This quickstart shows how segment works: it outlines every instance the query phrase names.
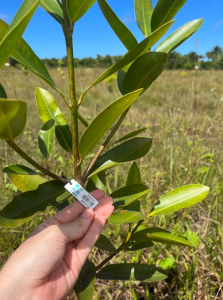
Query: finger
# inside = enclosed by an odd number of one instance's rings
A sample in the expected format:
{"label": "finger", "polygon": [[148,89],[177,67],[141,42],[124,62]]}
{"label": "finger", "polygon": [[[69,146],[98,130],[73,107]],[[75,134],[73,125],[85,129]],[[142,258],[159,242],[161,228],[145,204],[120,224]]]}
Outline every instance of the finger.
{"label": "finger", "polygon": [[67,250],[64,258],[67,264],[70,268],[73,274],[77,274],[81,271],[82,267],[94,245],[99,237],[108,218],[112,213],[114,209],[113,205],[111,203],[114,201],[109,197],[105,197],[105,203],[98,208],[97,215],[94,221],[86,234],[79,242],[76,248],[69,247]]}
{"label": "finger", "polygon": [[77,239],[83,238],[88,231],[95,218],[94,211],[90,208],[86,208],[83,212],[77,219],[70,223],[66,224],[62,224],[58,226],[59,232],[60,230],[61,237],[66,244]]}
{"label": "finger", "polygon": [[[84,210],[86,208],[78,201],[76,201],[66,207],[51,218],[57,221],[62,224],[66,224],[71,222],[75,220]],[[100,201],[100,199],[104,197],[105,194],[104,191],[100,190],[96,190],[90,193],[93,197],[99,201]]]}

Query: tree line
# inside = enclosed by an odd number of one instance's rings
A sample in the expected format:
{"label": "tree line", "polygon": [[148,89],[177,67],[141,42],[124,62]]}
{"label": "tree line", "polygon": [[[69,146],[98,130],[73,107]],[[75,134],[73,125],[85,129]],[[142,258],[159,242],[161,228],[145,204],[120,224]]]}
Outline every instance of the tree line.
{"label": "tree line", "polygon": [[[183,55],[175,50],[169,54],[166,66],[166,69],[184,69],[191,70],[197,68],[204,70],[223,70],[223,48],[219,46],[215,46],[211,51],[207,52],[205,56],[199,55],[193,51],[185,55]],[[123,56],[113,56],[107,55],[105,56],[97,55],[97,58],[90,57],[81,59],[75,58],[74,63],[75,68],[108,68],[112,65],[118,62]],[[46,66],[47,68],[66,67],[68,66],[67,57],[65,56],[61,59],[54,58],[48,59],[42,59],[42,61]],[[9,60],[10,65],[14,66],[18,66],[16,61],[12,59]]]}

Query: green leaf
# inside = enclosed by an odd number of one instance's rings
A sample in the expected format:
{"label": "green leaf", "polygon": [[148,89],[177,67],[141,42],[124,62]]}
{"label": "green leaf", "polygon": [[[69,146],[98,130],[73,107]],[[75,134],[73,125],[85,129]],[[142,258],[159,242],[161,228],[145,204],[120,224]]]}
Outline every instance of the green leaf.
{"label": "green leaf", "polygon": [[93,295],[94,287],[96,272],[95,266],[91,261],[87,260],[84,265],[79,276],[74,288],[75,293],[78,299],[79,300],[92,300]]}
{"label": "green leaf", "polygon": [[124,280],[135,281],[150,282],[154,282],[164,280],[167,276],[165,272],[161,269],[154,266],[142,264],[130,263],[128,264],[114,264],[108,265],[100,270],[96,275],[97,279],[112,280]]}
{"label": "green leaf", "polygon": [[63,12],[60,4],[59,1],[55,0],[41,0],[40,2],[40,6],[47,12],[58,22],[62,25],[64,24],[64,21]]}
{"label": "green leaf", "polygon": [[158,1],[154,9],[154,11],[152,15],[151,25],[152,31],[154,31],[168,22],[171,21],[178,12],[187,1],[188,0],[158,0]]}
{"label": "green leaf", "polygon": [[151,85],[160,75],[163,71],[165,67],[167,58],[169,56],[165,53],[155,52],[149,52],[136,59],[127,72],[127,73],[124,79],[123,86],[123,90],[124,94],[131,92],[140,88],[144,88],[143,92],[145,92]]}
{"label": "green leaf", "polygon": [[197,19],[199,20],[194,20],[187,23],[178,29],[164,40],[160,43],[156,49],[157,52],[164,52],[168,53],[174,50],[190,37],[201,27],[203,23],[203,19]]}
{"label": "green leaf", "polygon": [[136,162],[134,161],[132,165],[128,174],[126,185],[128,186],[130,185],[134,185],[141,184],[141,176],[139,168]]}
{"label": "green leaf", "polygon": [[172,258],[168,258],[161,260],[161,262],[159,263],[159,267],[160,267],[164,270],[170,270],[176,265],[176,261]]}
{"label": "green leaf", "polygon": [[124,92],[123,94],[123,82],[129,68],[131,64],[130,64],[126,66],[122,69],[118,71],[117,80],[118,87],[120,92],[123,96]]}
{"label": "green leaf", "polygon": [[141,237],[136,236],[132,236],[128,242],[123,246],[125,246],[125,250],[130,251],[134,251],[146,248],[149,248],[155,245],[155,243],[150,240],[146,239],[142,239]]}
{"label": "green leaf", "polygon": [[91,192],[97,189],[101,189],[102,190],[106,193],[107,188],[106,187],[106,178],[105,171],[99,172],[101,173],[96,174],[89,179],[87,184],[86,189],[89,192]]}
{"label": "green leaf", "polygon": [[193,247],[197,248],[199,245],[200,240],[198,236],[193,232],[191,230],[187,230],[186,235],[187,239],[190,241],[193,246]]}
{"label": "green leaf", "polygon": [[78,21],[91,7],[96,1],[97,0],[67,0],[67,9],[69,17],[72,23],[74,23]]}
{"label": "green leaf", "polygon": [[7,99],[7,96],[5,90],[0,82],[0,98],[3,99]]}
{"label": "green leaf", "polygon": [[144,195],[146,195],[149,191],[145,185],[141,184],[136,184],[134,185],[129,185],[119,189],[111,194],[110,195],[114,200],[114,204],[113,204],[115,208],[126,207],[124,206],[128,205]]}
{"label": "green leaf", "polygon": [[146,155],[150,149],[152,144],[152,140],[153,139],[149,138],[137,137],[139,138],[134,138],[125,142],[120,145],[115,147],[107,152],[101,156],[99,158],[92,170],[90,175],[88,176],[90,177],[106,169],[119,165],[123,163],[132,161],[140,158]]}
{"label": "green leaf", "polygon": [[121,212],[114,214],[111,215],[108,220],[110,224],[117,225],[121,224],[130,223],[141,220],[145,220],[147,217],[143,215],[139,212],[135,211],[128,211],[122,210]]}
{"label": "green leaf", "polygon": [[52,151],[54,138],[55,126],[55,121],[52,119],[51,119],[44,124],[40,131],[38,136],[38,140],[39,148],[42,154],[45,158],[47,161]]}
{"label": "green leaf", "polygon": [[34,171],[27,167],[22,165],[10,165],[6,167],[1,171],[4,173],[9,174],[26,175],[37,175],[39,174],[35,171]]}
{"label": "green leaf", "polygon": [[144,53],[146,52],[164,35],[174,22],[175,21],[172,21],[166,24],[165,24],[156,31],[154,32],[140,43],[132,50],[124,55],[120,61],[106,70],[104,74],[103,74],[90,86],[83,92],[82,97],[87,91],[100,82],[109,77],[115,73],[131,63]]}
{"label": "green leaf", "polygon": [[132,132],[124,136],[110,145],[110,146],[116,144],[127,140],[139,134],[148,129],[148,127],[144,128],[142,128]]}
{"label": "green leaf", "polygon": [[111,27],[121,41],[127,49],[129,51],[133,49],[134,47],[138,45],[138,43],[136,39],[132,33],[122,22],[113,11],[105,0],[98,0],[98,3],[101,10],[104,16]]}
{"label": "green leaf", "polygon": [[112,126],[119,117],[136,99],[142,92],[142,90],[139,90],[122,97],[114,102],[110,105],[97,116],[87,128],[81,138],[79,146],[80,154],[82,158],[94,148],[104,135]]}
{"label": "green leaf", "polygon": [[[11,55],[12,57],[13,58],[25,66],[42,79],[59,93],[62,95],[62,94],[58,89],[53,81],[46,68],[42,62],[33,51],[25,41],[21,38],[20,38],[14,51]],[[9,27],[9,25],[2,20],[0,20],[0,40],[3,38]]]}
{"label": "green leaf", "polygon": [[156,242],[158,242],[164,244],[174,245],[183,246],[193,246],[190,242],[184,239],[177,236],[171,234],[167,231],[159,228],[149,228],[144,230],[136,232],[134,235],[135,236],[140,237],[144,240],[148,239],[149,240]]}
{"label": "green leaf", "polygon": [[17,45],[21,37],[27,26],[35,11],[38,6],[40,0],[24,0],[22,4],[13,19],[4,36],[1,40],[0,45],[0,69],[4,64],[8,58],[13,52]]}
{"label": "green leaf", "polygon": [[152,211],[149,215],[149,216],[158,215],[164,215],[193,205],[201,201],[206,197],[208,193],[210,188],[203,185],[195,184],[193,185],[189,185],[178,188],[172,191],[161,197],[157,203],[155,205]]}
{"label": "green leaf", "polygon": [[11,140],[15,139],[18,135],[20,135],[24,128],[26,123],[27,113],[27,108],[26,103],[18,100],[0,99],[0,139],[13,141]]}
{"label": "green leaf", "polygon": [[102,250],[107,251],[114,253],[117,253],[117,250],[110,240],[105,236],[102,233],[94,246]]}
{"label": "green leaf", "polygon": [[57,139],[62,148],[68,152],[72,155],[72,135],[68,124],[64,116],[60,110],[55,100],[51,94],[47,91],[43,89],[37,87],[36,92],[36,96],[37,106],[39,113],[40,117],[44,123],[52,119],[55,121],[55,131]]}
{"label": "green leaf", "polygon": [[153,11],[153,9],[152,0],[135,0],[135,14],[137,23],[142,33],[145,37],[148,37],[151,33],[151,19]]}
{"label": "green leaf", "polygon": [[31,220],[37,212],[43,212],[47,213],[54,207],[61,202],[65,201],[65,200],[71,196],[68,192],[64,192],[64,184],[60,182],[56,181],[50,181],[40,185],[36,190],[23,193],[16,196],[14,198],[0,213],[0,226],[8,228],[13,227],[17,227]]}

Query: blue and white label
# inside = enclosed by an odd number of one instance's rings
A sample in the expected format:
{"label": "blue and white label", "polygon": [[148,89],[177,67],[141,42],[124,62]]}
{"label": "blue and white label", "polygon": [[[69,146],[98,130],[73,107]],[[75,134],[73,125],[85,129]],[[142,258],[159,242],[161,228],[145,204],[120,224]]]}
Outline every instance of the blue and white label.
{"label": "blue and white label", "polygon": [[77,200],[83,204],[86,208],[89,207],[93,209],[100,203],[90,194],[80,185],[73,179],[71,180],[71,184],[69,183],[65,185],[65,189],[74,196]]}

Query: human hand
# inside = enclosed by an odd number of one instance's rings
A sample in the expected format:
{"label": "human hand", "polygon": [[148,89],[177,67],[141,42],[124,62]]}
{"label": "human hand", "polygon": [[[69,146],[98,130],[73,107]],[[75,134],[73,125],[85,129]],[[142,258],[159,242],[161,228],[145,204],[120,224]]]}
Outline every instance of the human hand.
{"label": "human hand", "polygon": [[94,211],[90,208],[84,209],[83,205],[77,201],[68,206],[54,216],[38,226],[28,238],[12,255],[3,268],[0,274],[0,291],[1,299],[8,300],[60,300],[65,298],[72,289],[89,254],[102,231],[106,221],[113,211],[113,199],[110,197],[105,197],[104,192],[99,189],[91,193],[99,202],[99,204]]}

